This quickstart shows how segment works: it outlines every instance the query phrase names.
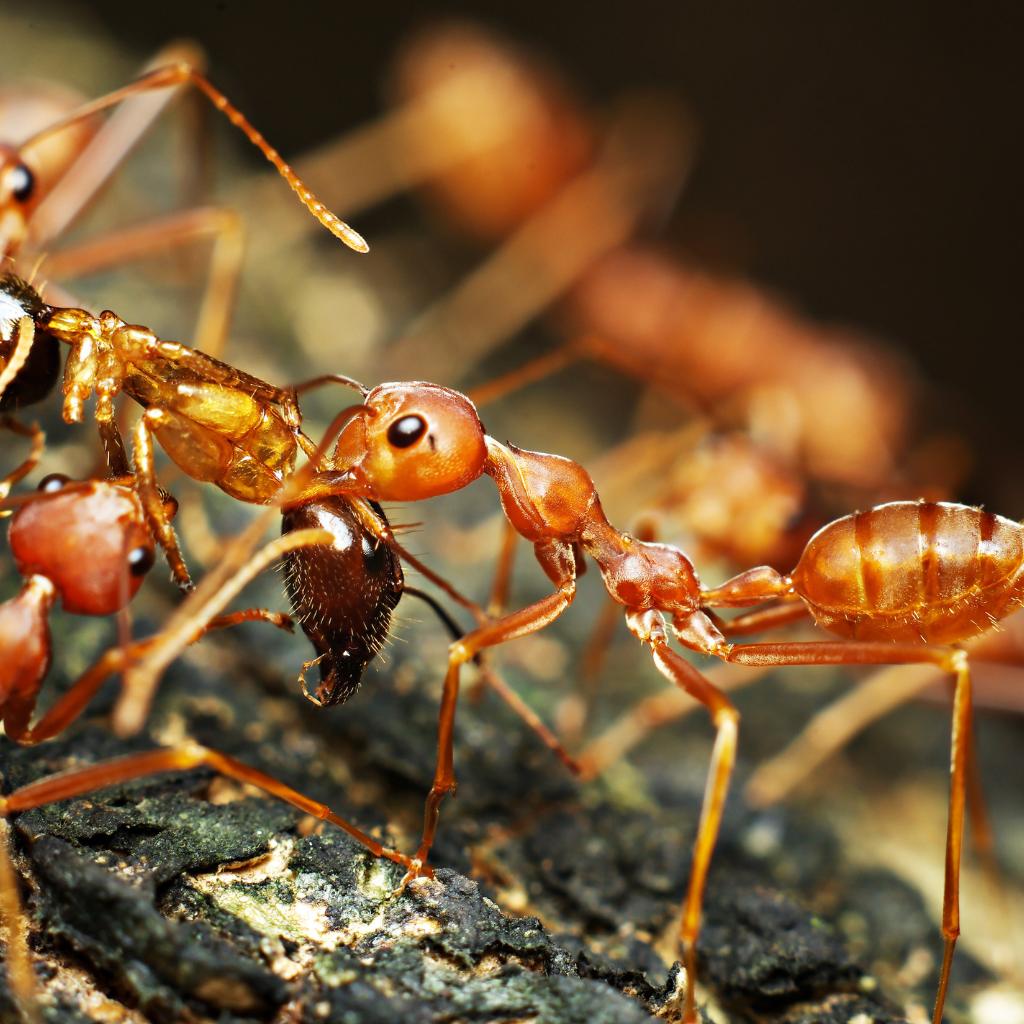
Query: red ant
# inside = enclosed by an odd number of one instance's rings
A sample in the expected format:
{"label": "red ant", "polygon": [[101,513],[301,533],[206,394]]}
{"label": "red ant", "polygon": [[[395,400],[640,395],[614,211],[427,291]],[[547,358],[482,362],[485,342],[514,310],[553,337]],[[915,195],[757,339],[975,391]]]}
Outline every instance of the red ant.
{"label": "red ant", "polygon": [[[637,540],[608,523],[590,476],[583,467],[567,458],[505,446],[486,434],[472,403],[462,394],[432,383],[382,383],[349,411],[328,470],[292,498],[293,506],[337,495],[372,501],[416,501],[456,491],[485,474],[494,480],[509,527],[533,543],[536,558],[556,589],[554,594],[476,629],[451,644],[440,712],[437,763],[426,805],[423,832],[410,875],[425,874],[444,796],[455,791],[452,741],[461,667],[485,649],[545,628],[569,607],[587,554],[596,561],[609,594],[624,608],[628,628],[649,650],[660,673],[708,708],[717,732],[679,933],[688,980],[683,1019],[695,1023],[696,948],[706,878],[735,759],[739,715],[728,698],[668,645],[671,637],[690,650],[746,666],[925,663],[952,674],[955,680],[951,774],[942,929],[945,946],[933,1020],[940,1023],[959,926],[959,872],[972,708],[968,655],[958,644],[985,631],[1024,602],[1024,528],[980,509],[948,503],[894,502],[836,520],[813,536],[790,576],[765,566],[751,569],[714,588],[703,588],[691,562],[679,548]],[[181,608],[151,652],[134,668],[141,679],[155,677],[186,635],[222,604],[218,589],[234,590],[221,578]],[[823,641],[735,644],[726,639],[808,618],[843,639]],[[728,622],[711,609],[762,606]],[[227,573],[234,572],[249,538],[239,544]],[[247,579],[261,560],[256,558],[239,575]]]}

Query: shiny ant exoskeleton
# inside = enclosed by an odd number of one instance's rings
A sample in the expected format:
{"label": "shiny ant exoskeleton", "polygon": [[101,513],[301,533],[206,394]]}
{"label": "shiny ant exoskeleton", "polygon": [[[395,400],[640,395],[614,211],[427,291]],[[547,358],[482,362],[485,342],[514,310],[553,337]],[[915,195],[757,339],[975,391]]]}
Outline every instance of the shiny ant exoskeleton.
{"label": "shiny ant exoskeleton", "polygon": [[[454,791],[453,728],[462,666],[484,650],[545,628],[565,611],[574,598],[585,555],[596,561],[610,596],[623,607],[628,628],[649,650],[660,673],[708,708],[717,732],[679,932],[688,979],[684,1020],[695,1022],[696,949],[704,887],[735,760],[739,716],[729,698],[669,646],[671,638],[698,653],[746,666],[926,664],[953,675],[955,683],[950,793],[942,929],[945,943],[934,1021],[940,1023],[959,926],[959,874],[972,714],[970,663],[961,642],[983,633],[1024,603],[1024,528],[980,509],[948,503],[894,502],[836,520],[817,531],[789,576],[765,566],[748,570],[715,588],[703,587],[689,558],[676,547],[637,540],[608,523],[589,473],[570,459],[504,445],[486,434],[472,403],[460,393],[431,383],[386,383],[368,392],[341,430],[330,466],[289,499],[292,507],[338,495],[369,501],[415,501],[450,493],[486,474],[494,480],[509,527],[534,544],[535,557],[556,588],[554,594],[473,630],[450,646],[440,714],[437,763],[412,874],[425,873],[444,797]],[[184,605],[152,652],[136,667],[142,677],[155,676],[180,646],[180,639],[220,608],[219,581]],[[816,642],[732,643],[729,639],[808,618],[840,638]],[[711,609],[758,607],[727,622]],[[260,561],[259,556],[238,574],[247,579]],[[233,558],[245,557],[242,540]]]}

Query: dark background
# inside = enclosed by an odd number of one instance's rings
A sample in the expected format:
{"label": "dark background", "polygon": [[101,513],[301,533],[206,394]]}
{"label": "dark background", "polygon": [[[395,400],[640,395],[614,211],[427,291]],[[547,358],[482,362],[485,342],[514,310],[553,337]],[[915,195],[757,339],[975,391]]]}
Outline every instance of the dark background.
{"label": "dark background", "polygon": [[186,0],[165,4],[94,0],[86,8],[115,37],[144,55],[176,35],[197,38],[208,51],[213,77],[287,155],[299,152],[368,120],[381,108],[382,78],[397,45],[413,28],[444,14],[466,15],[508,32],[547,53],[598,103],[629,87],[656,85],[682,94],[695,110],[704,135],[697,170],[667,230],[668,240],[715,266],[740,271],[783,292],[814,317],[858,325],[911,352],[937,390],[930,415],[966,432],[976,453],[976,469],[961,498],[989,503],[1011,517],[1024,515],[1024,486],[1020,481],[1020,238],[1024,228],[1020,118],[1024,96],[1020,59],[1024,13],[1019,5],[758,3],[430,5],[205,2]]}

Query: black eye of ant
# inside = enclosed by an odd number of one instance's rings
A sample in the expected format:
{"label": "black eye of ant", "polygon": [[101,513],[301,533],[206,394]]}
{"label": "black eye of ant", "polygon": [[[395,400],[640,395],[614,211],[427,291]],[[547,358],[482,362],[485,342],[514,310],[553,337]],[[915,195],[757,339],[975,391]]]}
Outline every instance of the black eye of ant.
{"label": "black eye of ant", "polygon": [[9,171],[8,178],[11,194],[15,200],[21,203],[27,202],[32,196],[35,190],[35,177],[29,168],[23,163],[18,163]]}
{"label": "black eye of ant", "polygon": [[155,553],[152,548],[139,546],[133,549],[128,552],[127,559],[129,571],[132,575],[137,577],[145,575],[153,566],[155,559]]}
{"label": "black eye of ant", "polygon": [[37,490],[43,493],[53,493],[62,489],[70,480],[69,476],[59,473],[53,473],[44,477],[38,484]]}
{"label": "black eye of ant", "polygon": [[407,415],[393,422],[388,429],[387,438],[390,444],[397,448],[406,448],[417,442],[426,431],[427,427],[425,420],[420,415]]}

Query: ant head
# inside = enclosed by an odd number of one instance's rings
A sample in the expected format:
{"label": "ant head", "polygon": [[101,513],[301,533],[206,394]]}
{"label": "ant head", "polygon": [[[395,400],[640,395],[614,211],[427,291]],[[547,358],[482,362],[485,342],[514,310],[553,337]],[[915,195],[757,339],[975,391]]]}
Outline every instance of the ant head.
{"label": "ant head", "polygon": [[472,402],[459,392],[432,383],[404,382],[381,384],[367,395],[363,408],[342,430],[335,452],[335,468],[350,471],[366,485],[367,496],[383,501],[415,501],[456,491],[481,476],[487,456],[484,428]]}
{"label": "ant head", "polygon": [[76,484],[57,474],[44,478],[38,495],[18,509],[11,521],[9,536],[11,550],[21,576],[40,575],[50,579],[60,595],[65,609],[75,614],[104,615],[116,613],[132,599],[155,560],[154,544],[137,497],[130,487],[112,482],[88,481]]}

